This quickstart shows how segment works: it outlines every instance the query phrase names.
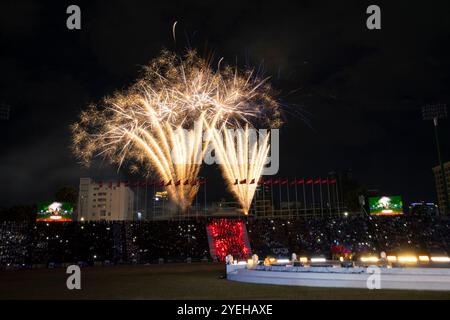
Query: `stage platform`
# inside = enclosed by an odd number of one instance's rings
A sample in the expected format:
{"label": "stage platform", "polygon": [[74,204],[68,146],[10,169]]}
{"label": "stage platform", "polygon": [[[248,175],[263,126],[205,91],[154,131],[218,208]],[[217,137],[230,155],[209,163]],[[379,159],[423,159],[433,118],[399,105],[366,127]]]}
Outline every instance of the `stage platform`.
{"label": "stage platform", "polygon": [[[341,267],[308,267],[276,266],[260,266],[248,267],[245,265],[227,265],[227,279],[235,281],[254,283],[299,286],[345,288],[368,288],[368,279],[373,284],[375,280],[373,269],[364,267],[345,268]],[[450,291],[450,268],[434,268],[413,267],[409,268],[380,268],[376,269],[379,275],[379,289],[425,290]]]}

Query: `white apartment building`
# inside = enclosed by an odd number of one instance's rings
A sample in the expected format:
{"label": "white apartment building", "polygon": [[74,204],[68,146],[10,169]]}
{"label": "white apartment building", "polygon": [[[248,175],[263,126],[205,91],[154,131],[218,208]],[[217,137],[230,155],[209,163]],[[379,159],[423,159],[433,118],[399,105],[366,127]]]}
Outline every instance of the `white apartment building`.
{"label": "white apartment building", "polygon": [[102,183],[96,182],[90,178],[80,178],[78,208],[77,221],[84,221],[117,220],[133,220],[133,216],[134,194],[132,190],[123,183],[111,182],[104,182]]}

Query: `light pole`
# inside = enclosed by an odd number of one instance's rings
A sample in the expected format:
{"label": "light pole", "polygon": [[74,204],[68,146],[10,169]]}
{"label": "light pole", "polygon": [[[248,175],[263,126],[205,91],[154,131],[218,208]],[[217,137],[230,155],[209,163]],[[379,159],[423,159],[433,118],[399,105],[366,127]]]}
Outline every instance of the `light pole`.
{"label": "light pole", "polygon": [[436,104],[434,105],[427,105],[422,108],[422,114],[424,120],[433,120],[436,143],[438,158],[441,174],[441,178],[443,182],[444,194],[444,201],[443,205],[444,209],[444,213],[448,212],[449,199],[448,195],[448,191],[446,177],[441,155],[439,139],[438,134],[438,119],[443,119],[447,118],[447,111],[446,104]]}

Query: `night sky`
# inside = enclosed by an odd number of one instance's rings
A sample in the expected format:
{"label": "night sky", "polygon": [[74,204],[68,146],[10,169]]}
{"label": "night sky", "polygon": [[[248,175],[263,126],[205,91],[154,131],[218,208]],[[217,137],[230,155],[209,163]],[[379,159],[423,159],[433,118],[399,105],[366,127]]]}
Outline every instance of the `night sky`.
{"label": "night sky", "polygon": [[[51,198],[57,188],[66,185],[78,186],[79,176],[90,176],[104,179],[130,178],[127,169],[119,171],[101,160],[89,170],[81,167],[70,151],[70,124],[75,122],[80,111],[115,90],[127,87],[139,74],[141,68],[164,48],[182,53],[186,47],[196,48],[204,57],[212,53],[214,57],[241,66],[248,64],[262,68],[280,94],[281,101],[289,107],[281,134],[280,177],[324,177],[329,171],[351,169],[355,178],[370,189],[379,189],[382,193],[403,195],[406,201],[435,200],[434,180],[431,169],[437,162],[432,123],[422,121],[421,108],[426,103],[450,103],[450,1],[421,2],[397,1],[393,4],[377,1],[294,1],[290,4],[279,2],[185,1],[178,4],[167,1],[91,1],[51,2],[17,0],[0,2],[0,103],[12,106],[10,120],[0,120],[0,206],[30,204]],[[73,31],[66,29],[66,7],[77,3],[82,9],[82,29]],[[369,4],[379,4],[382,14],[382,30],[366,29],[366,9]],[[449,159],[450,125],[448,120],[441,122],[440,131],[444,159]],[[216,167],[211,184],[216,185],[210,198],[219,197],[225,190]],[[172,37],[172,24],[178,20],[176,45]],[[291,115],[294,109],[309,120]]]}

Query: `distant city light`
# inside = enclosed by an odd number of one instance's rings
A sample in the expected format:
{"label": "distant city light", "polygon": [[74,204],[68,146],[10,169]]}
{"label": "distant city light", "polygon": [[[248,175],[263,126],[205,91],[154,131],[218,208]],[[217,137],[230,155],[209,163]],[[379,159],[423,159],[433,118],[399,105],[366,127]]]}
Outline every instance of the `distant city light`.
{"label": "distant city light", "polygon": [[391,262],[396,261],[397,261],[397,257],[395,256],[387,256],[387,260]]}
{"label": "distant city light", "polygon": [[438,256],[436,257],[431,257],[431,261],[434,262],[450,262],[450,258],[446,256]]}
{"label": "distant city light", "polygon": [[410,263],[416,263],[417,261],[417,257],[413,256],[399,256],[398,259],[399,262]]}
{"label": "distant city light", "polygon": [[379,258],[377,257],[372,256],[368,256],[366,257],[361,257],[361,261],[364,262],[378,262],[379,260]]}
{"label": "distant city light", "polygon": [[290,262],[289,259],[277,259],[277,263],[283,264],[284,263],[289,263]]}

